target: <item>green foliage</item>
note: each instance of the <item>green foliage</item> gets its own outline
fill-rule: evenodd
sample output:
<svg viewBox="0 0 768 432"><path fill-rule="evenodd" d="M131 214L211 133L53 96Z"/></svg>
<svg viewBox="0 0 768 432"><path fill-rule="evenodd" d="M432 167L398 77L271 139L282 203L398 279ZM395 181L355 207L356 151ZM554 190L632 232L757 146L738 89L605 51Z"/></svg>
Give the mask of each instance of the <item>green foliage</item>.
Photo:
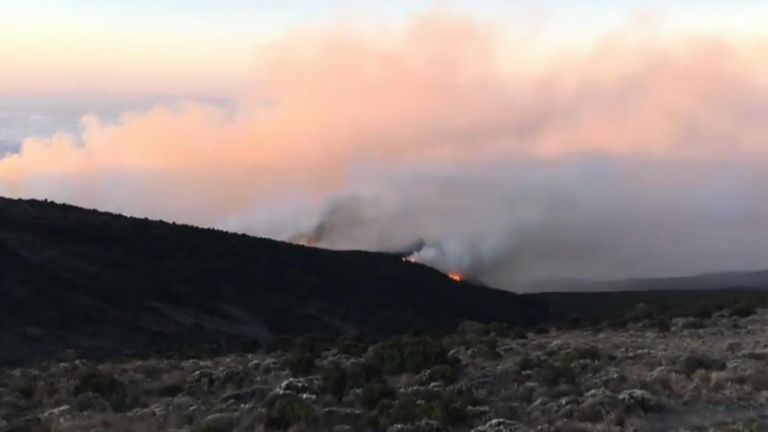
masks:
<svg viewBox="0 0 768 432"><path fill-rule="evenodd" d="M436 365L450 363L446 347L438 340L426 337L416 337L406 336L397 338L375 345L372 350L370 356L372 363L383 371L389 373L416 373Z"/></svg>
<svg viewBox="0 0 768 432"><path fill-rule="evenodd" d="M558 325L562 325L573 317L579 317L579 326L594 326L596 320L605 322L608 327L620 328L629 323L648 320L671 320L675 318L690 317L705 320L711 318L715 313L725 310L736 310L733 316L750 315L757 308L768 306L768 294L762 289L695 289L695 278L692 278L686 289L674 290L665 289L666 281L659 282L658 286L647 284L647 290L640 290L608 292L551 293L535 294L531 296L547 303L555 313ZM681 280L674 283L685 282Z"/></svg>
<svg viewBox="0 0 768 432"><path fill-rule="evenodd" d="M540 362L535 359L527 354L523 354L516 362L516 367L521 371L528 371L540 367Z"/></svg>
<svg viewBox="0 0 768 432"><path fill-rule="evenodd" d="M413 423L423 420L431 420L443 425L458 425L466 423L469 417L467 410L468 406L480 404L484 402L469 392L424 390L424 391L405 394L395 401L384 401L377 406L376 411L379 417L389 424L402 423Z"/></svg>
<svg viewBox="0 0 768 432"><path fill-rule="evenodd" d="M536 371L534 378L539 384L551 387L566 384L575 384L578 373L567 364L551 364L549 365L542 365L542 367Z"/></svg>
<svg viewBox="0 0 768 432"><path fill-rule="evenodd" d="M499 337L505 338L510 336L510 328L504 323L494 322L488 325L488 329L491 334L495 334L498 338Z"/></svg>
<svg viewBox="0 0 768 432"><path fill-rule="evenodd" d="M35 394L37 387L37 382L34 380L23 380L25 381L14 382L8 387L19 394L24 398L28 399L32 398Z"/></svg>
<svg viewBox="0 0 768 432"><path fill-rule="evenodd" d="M96 369L91 369L81 374L73 390L76 396L88 393L93 393L98 395L108 402L113 409L119 410L125 408L127 401L127 394L126 385L112 374Z"/></svg>
<svg viewBox="0 0 768 432"><path fill-rule="evenodd" d="M764 372L755 372L747 378L747 383L751 386L754 391L761 392L768 391L768 373Z"/></svg>
<svg viewBox="0 0 768 432"><path fill-rule="evenodd" d="M395 390L386 383L370 383L361 388L360 401L362 406L368 409L374 409L382 400L393 400L395 397Z"/></svg>
<svg viewBox="0 0 768 432"><path fill-rule="evenodd" d="M502 357L497 350L498 344L498 340L495 336L490 336L478 340L477 347L481 357L487 360L498 360Z"/></svg>
<svg viewBox="0 0 768 432"><path fill-rule="evenodd" d="M657 318L654 322L654 324L657 330L662 333L666 333L670 331L671 331L671 325L669 320L665 318Z"/></svg>
<svg viewBox="0 0 768 432"><path fill-rule="evenodd" d="M733 317L745 318L753 315L757 313L757 310L755 306L746 303L742 303L737 305L729 310L729 315Z"/></svg>
<svg viewBox="0 0 768 432"><path fill-rule="evenodd" d="M684 321L682 325L682 328L695 330L702 329L706 327L705 323L702 319L698 318L695 318Z"/></svg>
<svg viewBox="0 0 768 432"><path fill-rule="evenodd" d="M341 338L336 342L335 346L339 354L347 355L356 357L365 354L369 348L369 344L353 338Z"/></svg>
<svg viewBox="0 0 768 432"><path fill-rule="evenodd" d="M347 389L359 388L369 383L377 382L378 383L385 382L383 372L369 360L368 360L350 365L346 370Z"/></svg>
<svg viewBox="0 0 768 432"><path fill-rule="evenodd" d="M524 329L517 327L513 328L515 329L510 330L510 331L507 337L508 337L515 340L520 340L527 339L528 337L528 332Z"/></svg>
<svg viewBox="0 0 768 432"><path fill-rule="evenodd" d="M689 312L690 316L698 319L703 320L711 318L717 311L723 309L719 305L713 302L701 301L702 302L695 303Z"/></svg>
<svg viewBox="0 0 768 432"><path fill-rule="evenodd" d="M498 339L494 333L484 336L476 334L459 334L447 336L444 340L444 345L452 347L463 347L475 350L479 357L488 360L498 360L501 356L497 351L498 343Z"/></svg>
<svg viewBox="0 0 768 432"><path fill-rule="evenodd" d="M429 375L432 380L439 381L445 384L451 385L457 381L459 373L457 368L452 365L447 365L438 365L431 368Z"/></svg>
<svg viewBox="0 0 768 432"><path fill-rule="evenodd" d="M341 401L346 393L348 384L347 371L337 363L335 363L323 369L321 373L321 388L324 392L332 395L337 401Z"/></svg>
<svg viewBox="0 0 768 432"><path fill-rule="evenodd" d="M159 386L155 389L155 394L160 397L174 397L185 391L184 390L184 384L177 382L168 382L170 383L165 383Z"/></svg>
<svg viewBox="0 0 768 432"><path fill-rule="evenodd" d="M566 364L571 364L580 360L587 360L598 361L607 356L596 346L590 345L588 346L580 346L566 352L561 356L561 361Z"/></svg>
<svg viewBox="0 0 768 432"><path fill-rule="evenodd" d="M87 371L80 376L74 388L74 392L75 396L87 393L94 393L107 399L111 398L116 394L124 390L124 384L111 374L103 372L97 369L93 369Z"/></svg>
<svg viewBox="0 0 768 432"><path fill-rule="evenodd" d="M274 401L272 405L268 410L267 418L265 425L265 430L287 430L292 427L298 425L309 426L314 425L317 421L317 416L313 407L305 401L296 397L283 397Z"/></svg>
<svg viewBox="0 0 768 432"><path fill-rule="evenodd" d="M293 376L306 376L312 374L316 366L315 362L318 355L305 349L300 348L292 351L287 354L283 361L283 366L289 370Z"/></svg>
<svg viewBox="0 0 768 432"><path fill-rule="evenodd" d="M218 414L220 415L214 415L208 418L199 430L199 432L231 432L236 428L237 419L235 416Z"/></svg>
<svg viewBox="0 0 768 432"><path fill-rule="evenodd" d="M699 370L717 371L725 369L726 365L724 361L719 359L716 359L704 354L690 354L683 358L680 364L680 371L686 375L690 375Z"/></svg>

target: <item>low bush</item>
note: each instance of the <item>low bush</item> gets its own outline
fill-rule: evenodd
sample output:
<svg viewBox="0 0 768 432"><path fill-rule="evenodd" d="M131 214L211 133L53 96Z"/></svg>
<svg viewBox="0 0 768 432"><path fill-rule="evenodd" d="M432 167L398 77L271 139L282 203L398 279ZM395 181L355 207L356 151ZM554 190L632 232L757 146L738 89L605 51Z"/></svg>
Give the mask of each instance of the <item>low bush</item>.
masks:
<svg viewBox="0 0 768 432"><path fill-rule="evenodd" d="M697 318L693 318L682 321L681 328L691 330L697 330L702 329L706 327L705 323L703 319Z"/></svg>
<svg viewBox="0 0 768 432"><path fill-rule="evenodd" d="M561 360L566 364L571 364L580 360L587 360L598 361L607 356L599 348L593 345L578 347L568 351L563 354Z"/></svg>
<svg viewBox="0 0 768 432"><path fill-rule="evenodd" d="M93 369L85 372L79 377L74 389L74 395L77 396L88 393L92 393L100 396L109 403L113 409L122 409L126 403L127 397L127 393L125 384L110 373L104 372L97 369Z"/></svg>
<svg viewBox="0 0 768 432"><path fill-rule="evenodd" d="M498 337L505 338L510 336L510 330L507 325L503 323L493 322L488 327L489 332L497 336Z"/></svg>
<svg viewBox="0 0 768 432"><path fill-rule="evenodd" d="M659 318L655 320L654 325L659 332L662 333L666 333L670 331L671 331L671 325L669 320L665 318Z"/></svg>
<svg viewBox="0 0 768 432"><path fill-rule="evenodd" d="M352 338L341 338L336 342L335 347L338 353L341 354L355 357L360 356L366 353L369 347L369 344L359 340Z"/></svg>
<svg viewBox="0 0 768 432"><path fill-rule="evenodd" d="M528 355L529 354L524 354L516 361L516 367L521 371L527 371L535 369L541 366L541 362L537 359Z"/></svg>
<svg viewBox="0 0 768 432"><path fill-rule="evenodd" d="M733 317L744 318L751 316L757 313L757 309L753 306L745 303L743 303L734 307L729 310L729 315Z"/></svg>
<svg viewBox="0 0 768 432"><path fill-rule="evenodd" d="M755 372L747 378L747 382L751 387L755 391L761 392L764 391L768 391L768 373L762 372Z"/></svg>
<svg viewBox="0 0 768 432"><path fill-rule="evenodd" d="M682 359L680 366L680 372L689 376L699 370L716 371L724 370L726 366L725 362L722 360L713 358L703 354L689 354Z"/></svg>
<svg viewBox="0 0 768 432"><path fill-rule="evenodd" d="M389 424L401 423L406 424L411 424L426 420L430 420L442 425L458 426L466 423L469 419L468 407L483 404L483 400L475 396L471 392L426 390L419 392L405 394L393 401L384 401L377 406L376 411L380 419Z"/></svg>
<svg viewBox="0 0 768 432"><path fill-rule="evenodd" d="M293 376L306 376L312 374L315 369L317 355L309 350L299 348L291 351L287 354L283 361L283 366L289 370Z"/></svg>
<svg viewBox="0 0 768 432"><path fill-rule="evenodd" d="M371 383L362 387L359 400L362 406L368 409L373 409L378 406L381 401L386 400L395 400L395 391L392 387L385 383Z"/></svg>
<svg viewBox="0 0 768 432"><path fill-rule="evenodd" d="M124 384L113 375L108 373L103 372L97 369L93 369L85 372L80 376L74 388L74 392L75 396L81 395L87 393L94 393L107 399L124 390Z"/></svg>
<svg viewBox="0 0 768 432"><path fill-rule="evenodd" d="M456 382L458 378L459 372L457 368L451 365L439 365L432 367L429 371L429 375L432 380L441 382L448 385L452 384Z"/></svg>
<svg viewBox="0 0 768 432"><path fill-rule="evenodd" d="M371 349L370 359L373 364L383 371L389 373L417 373L436 365L451 363L446 347L438 340L426 337L411 337L407 336L394 339L376 345Z"/></svg>
<svg viewBox="0 0 768 432"><path fill-rule="evenodd" d="M335 363L321 370L321 390L333 396L337 401L341 401L347 392L348 381L346 370L337 363Z"/></svg>
<svg viewBox="0 0 768 432"><path fill-rule="evenodd" d="M344 369L346 373L347 389L360 388L370 383L380 383L385 382L383 372L375 365L371 361L367 360L362 362L353 364Z"/></svg>
<svg viewBox="0 0 768 432"><path fill-rule="evenodd" d="M267 412L267 418L264 426L266 430L278 430L283 431L299 425L304 426L309 428L317 423L317 416L313 407L307 402L297 397L284 397L273 401Z"/></svg>

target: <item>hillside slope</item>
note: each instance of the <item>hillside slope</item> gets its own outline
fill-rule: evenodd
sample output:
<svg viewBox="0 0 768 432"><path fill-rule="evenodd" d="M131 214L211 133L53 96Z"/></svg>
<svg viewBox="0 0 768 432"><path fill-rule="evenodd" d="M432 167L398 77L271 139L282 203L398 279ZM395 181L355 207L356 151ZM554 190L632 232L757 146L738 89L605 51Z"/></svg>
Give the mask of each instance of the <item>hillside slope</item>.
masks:
<svg viewBox="0 0 768 432"><path fill-rule="evenodd" d="M690 290L698 291L702 290L745 289L768 289L768 271L764 270L756 271L738 271L714 273L708 273L696 275L672 277L640 278L613 280L588 280L572 279L546 280L535 283L527 288L532 292L605 292L628 291L645 291L649 292L667 290L683 291Z"/></svg>
<svg viewBox="0 0 768 432"><path fill-rule="evenodd" d="M533 324L546 315L536 301L505 292L456 282L436 270L384 254L320 250L253 237L127 217L41 201L0 199L0 362L23 361L47 357L69 348L91 355L146 352L200 344L262 340L273 335L310 335L328 337L353 334L371 338L413 331L440 331L453 328L462 320L499 321L514 324Z"/></svg>

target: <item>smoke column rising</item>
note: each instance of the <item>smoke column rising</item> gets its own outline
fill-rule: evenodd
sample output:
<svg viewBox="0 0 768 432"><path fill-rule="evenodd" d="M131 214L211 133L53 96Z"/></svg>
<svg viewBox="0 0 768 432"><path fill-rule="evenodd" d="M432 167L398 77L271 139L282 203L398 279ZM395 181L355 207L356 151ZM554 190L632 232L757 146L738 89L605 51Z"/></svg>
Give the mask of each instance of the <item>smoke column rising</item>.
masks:
<svg viewBox="0 0 768 432"><path fill-rule="evenodd" d="M0 193L8 196L45 198L103 209L291 240L312 233L322 247L400 250L423 241L418 258L445 271L458 270L511 289L522 280L543 277L613 277L663 275L768 267L768 71L768 45L763 42L735 42L710 38L669 39L632 37L632 32L602 38L589 50L569 52L543 60L522 41L508 41L491 23L440 11L419 15L403 28L378 28L376 34L352 28L302 30L258 50L252 85L232 109L191 102L126 113L116 123L85 116L82 134L27 139L19 152L0 160Z"/></svg>

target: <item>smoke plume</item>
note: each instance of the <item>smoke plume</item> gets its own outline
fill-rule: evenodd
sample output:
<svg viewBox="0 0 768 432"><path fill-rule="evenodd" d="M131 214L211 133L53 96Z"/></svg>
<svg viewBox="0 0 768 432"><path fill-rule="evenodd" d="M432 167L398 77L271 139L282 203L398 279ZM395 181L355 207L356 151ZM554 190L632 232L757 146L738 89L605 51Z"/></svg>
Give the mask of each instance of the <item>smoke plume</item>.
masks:
<svg viewBox="0 0 768 432"><path fill-rule="evenodd" d="M111 123L90 116L82 119L83 134L27 139L19 152L0 160L0 194L44 198L118 212L217 227L288 240L305 240L322 247L401 251L418 246L416 258L446 271L460 271L509 289L522 280L541 277L608 277L662 275L768 267L768 69L766 44L706 39L635 38L618 33L600 40L590 49L545 58L505 37L488 23L450 13L432 12L417 17L402 28L378 28L376 33L351 28L303 30L258 49L252 85L232 108L190 102L125 114Z"/></svg>

